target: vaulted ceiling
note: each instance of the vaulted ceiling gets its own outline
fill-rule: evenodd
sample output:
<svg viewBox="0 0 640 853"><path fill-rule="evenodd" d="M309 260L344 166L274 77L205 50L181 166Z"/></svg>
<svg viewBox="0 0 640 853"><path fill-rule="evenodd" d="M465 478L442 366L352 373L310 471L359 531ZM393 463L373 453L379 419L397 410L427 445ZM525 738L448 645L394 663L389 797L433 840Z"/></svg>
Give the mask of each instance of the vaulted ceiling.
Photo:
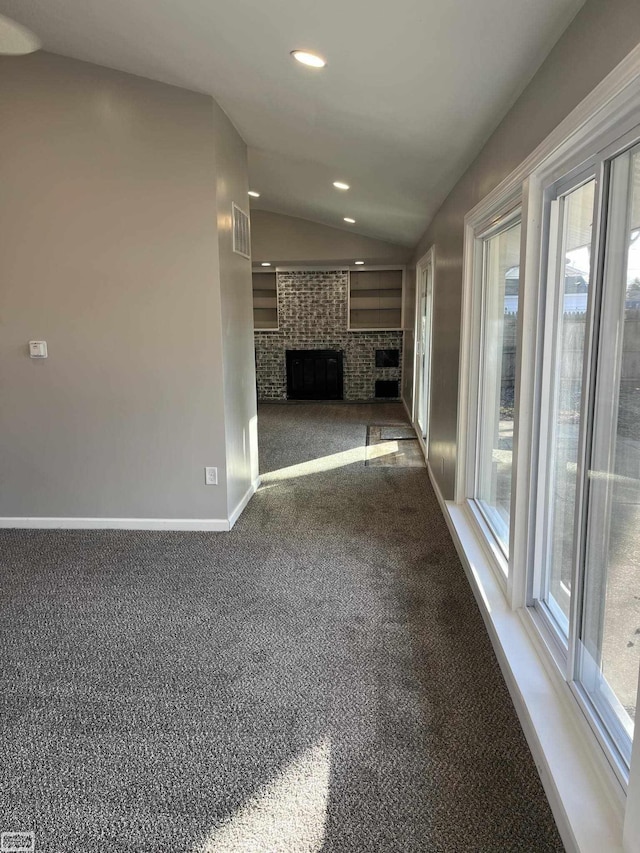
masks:
<svg viewBox="0 0 640 853"><path fill-rule="evenodd" d="M251 185L262 194L253 206L300 217L406 245L414 245L443 200L579 8L584 0L259 0L15 0L13 0L0 0L0 12L32 28L41 37L44 49L213 95L248 143ZM289 56L294 48L308 48L323 54L328 64L322 71L301 66ZM346 193L332 187L334 179L351 184ZM344 224L345 215L357 220L354 226Z"/></svg>

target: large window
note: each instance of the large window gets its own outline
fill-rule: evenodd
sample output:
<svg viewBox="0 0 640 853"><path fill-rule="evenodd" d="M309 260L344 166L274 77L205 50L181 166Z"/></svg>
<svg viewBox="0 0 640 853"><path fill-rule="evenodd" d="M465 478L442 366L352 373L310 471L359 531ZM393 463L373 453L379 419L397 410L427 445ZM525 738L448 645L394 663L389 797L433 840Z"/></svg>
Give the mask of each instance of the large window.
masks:
<svg viewBox="0 0 640 853"><path fill-rule="evenodd" d="M550 186L548 213L548 263L541 405L541 454L537 488L539 536L534 570L539 572L533 588L533 603L543 614L566 654L566 674L580 703L623 774L630 764L640 660L640 360L640 147L610 156L595 157L591 167L567 183Z"/></svg>
<svg viewBox="0 0 640 853"><path fill-rule="evenodd" d="M491 208L466 224L466 246L467 280L463 307L469 334L463 334L463 353L461 359L460 388L461 399L468 403L468 411L459 415L458 440L466 449L466 465L458 467L457 500L464 500L474 524L489 547L494 565L503 584L508 583L512 508L515 434L516 382L518 359L517 335L520 307L520 285L521 217L518 196L495 208Z"/></svg>
<svg viewBox="0 0 640 853"><path fill-rule="evenodd" d="M634 741L640 666L640 52L630 67L614 72L620 88L614 96L606 86L555 130L526 161L465 216L465 234L455 503L445 506L470 580L511 685L516 705L541 738L533 749L553 779L546 791L566 808L573 833L581 833L579 848L640 850L640 742ZM589 830L581 831L596 813Z"/></svg>
<svg viewBox="0 0 640 853"><path fill-rule="evenodd" d="M545 525L542 551L537 561L543 572L539 597L560 632L564 646L568 643L568 635L576 527L580 431L584 424L583 377L586 348L585 332L590 289L596 180L590 175L585 181L559 191L551 206L550 223L551 252L548 288L548 347L546 355L547 382L542 399L550 403L543 427L543 448L539 495L540 524Z"/></svg>
<svg viewBox="0 0 640 853"><path fill-rule="evenodd" d="M516 354L516 331L518 308L520 243L520 222L507 221L501 225L499 230L482 238L482 308L481 363L479 382L479 419L478 424L475 499L505 555L508 555L510 522Z"/></svg>
<svg viewBox="0 0 640 853"><path fill-rule="evenodd" d="M604 277L598 377L595 392L595 411L589 480L588 534L585 559L584 604L579 633L578 676L628 764L634 727L640 658L640 222L640 147L615 158L611 165L607 247Z"/></svg>

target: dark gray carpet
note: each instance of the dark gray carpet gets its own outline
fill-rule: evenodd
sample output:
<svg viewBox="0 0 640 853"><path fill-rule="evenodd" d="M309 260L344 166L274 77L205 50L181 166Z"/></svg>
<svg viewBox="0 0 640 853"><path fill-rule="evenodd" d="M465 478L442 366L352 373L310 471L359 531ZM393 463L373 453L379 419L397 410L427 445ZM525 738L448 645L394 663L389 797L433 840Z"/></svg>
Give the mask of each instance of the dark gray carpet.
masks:
<svg viewBox="0 0 640 853"><path fill-rule="evenodd" d="M369 468L354 460L366 441L366 424L399 423L403 411L396 405L262 405L260 417L264 485L230 534L54 531L0 531L2 573L0 830L35 829L38 853L130 852L135 853L376 851L402 853L417 851L560 851L561 843L479 615L424 469ZM328 455L333 466L314 474L305 462ZM277 470L296 464L294 480Z"/></svg>

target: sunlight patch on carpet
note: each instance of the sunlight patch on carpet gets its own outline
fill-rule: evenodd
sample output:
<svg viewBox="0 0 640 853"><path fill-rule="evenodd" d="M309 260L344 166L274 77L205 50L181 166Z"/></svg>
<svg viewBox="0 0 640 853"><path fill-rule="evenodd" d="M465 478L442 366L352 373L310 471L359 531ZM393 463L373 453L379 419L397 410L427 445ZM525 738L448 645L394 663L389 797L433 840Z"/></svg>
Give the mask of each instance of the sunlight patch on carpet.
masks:
<svg viewBox="0 0 640 853"><path fill-rule="evenodd" d="M335 469L358 463L362 463L398 452L398 441L388 441L372 446L360 446L352 449L321 457L260 475L262 482L266 483L302 477Z"/></svg>
<svg viewBox="0 0 640 853"><path fill-rule="evenodd" d="M395 425L369 425L367 429L367 454L365 464L369 467L426 468L425 462L421 447L413 427L405 424L397 424ZM389 448L395 444L395 450L388 452L378 452L380 448Z"/></svg>
<svg viewBox="0 0 640 853"><path fill-rule="evenodd" d="M331 748L329 738L324 738L305 751L251 798L226 822L211 831L203 843L195 848L193 853L320 853L325 840L325 835L329 789Z"/></svg>

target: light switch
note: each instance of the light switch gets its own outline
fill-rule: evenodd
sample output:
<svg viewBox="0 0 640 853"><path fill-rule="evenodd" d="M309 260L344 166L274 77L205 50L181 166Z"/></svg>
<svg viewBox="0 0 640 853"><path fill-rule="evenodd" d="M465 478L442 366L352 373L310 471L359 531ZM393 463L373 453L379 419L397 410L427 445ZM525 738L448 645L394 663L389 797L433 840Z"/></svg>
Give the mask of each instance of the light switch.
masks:
<svg viewBox="0 0 640 853"><path fill-rule="evenodd" d="M46 341L29 341L29 352L31 358L47 358L48 354L47 349L47 345Z"/></svg>

